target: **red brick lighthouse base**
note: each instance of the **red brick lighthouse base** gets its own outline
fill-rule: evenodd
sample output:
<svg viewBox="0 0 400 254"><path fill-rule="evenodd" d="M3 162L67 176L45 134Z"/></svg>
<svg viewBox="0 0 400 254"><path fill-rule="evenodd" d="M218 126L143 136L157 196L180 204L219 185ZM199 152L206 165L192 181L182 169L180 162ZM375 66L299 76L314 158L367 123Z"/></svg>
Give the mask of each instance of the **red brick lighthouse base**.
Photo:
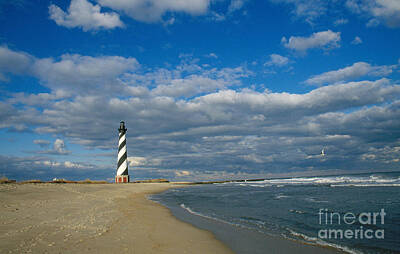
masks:
<svg viewBox="0 0 400 254"><path fill-rule="evenodd" d="M119 175L115 176L115 183L128 183L129 181L129 175Z"/></svg>

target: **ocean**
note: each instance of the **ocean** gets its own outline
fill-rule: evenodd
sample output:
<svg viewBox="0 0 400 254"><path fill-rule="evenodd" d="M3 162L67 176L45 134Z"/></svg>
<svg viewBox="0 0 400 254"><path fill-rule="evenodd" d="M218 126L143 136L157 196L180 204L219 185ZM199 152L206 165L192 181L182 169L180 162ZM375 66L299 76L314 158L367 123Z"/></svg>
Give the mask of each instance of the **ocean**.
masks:
<svg viewBox="0 0 400 254"><path fill-rule="evenodd" d="M183 188L174 188L160 194L151 196L151 199L168 207L177 218L213 232L218 238L226 243L237 253L266 253L263 235L290 239L304 243L332 247L348 253L400 253L400 172L349 175L274 179L258 181L234 182L215 184L196 185Z"/></svg>

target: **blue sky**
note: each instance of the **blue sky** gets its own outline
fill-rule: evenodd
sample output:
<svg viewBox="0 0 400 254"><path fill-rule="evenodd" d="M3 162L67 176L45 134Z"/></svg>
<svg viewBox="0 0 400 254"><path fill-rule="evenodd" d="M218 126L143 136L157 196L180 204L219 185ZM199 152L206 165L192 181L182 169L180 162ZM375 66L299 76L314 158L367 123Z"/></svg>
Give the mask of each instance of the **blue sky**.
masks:
<svg viewBox="0 0 400 254"><path fill-rule="evenodd" d="M400 2L395 0L271 0L267 1L237 0L167 0L66 0L14 1L0 0L0 174L19 180L36 178L46 180L58 177L73 179L112 179L116 169L117 129L121 120L126 121L130 172L135 179L164 177L173 180L242 178L263 177L286 174L293 175L367 171L400 170L400 146ZM319 155L324 148L326 156Z"/></svg>

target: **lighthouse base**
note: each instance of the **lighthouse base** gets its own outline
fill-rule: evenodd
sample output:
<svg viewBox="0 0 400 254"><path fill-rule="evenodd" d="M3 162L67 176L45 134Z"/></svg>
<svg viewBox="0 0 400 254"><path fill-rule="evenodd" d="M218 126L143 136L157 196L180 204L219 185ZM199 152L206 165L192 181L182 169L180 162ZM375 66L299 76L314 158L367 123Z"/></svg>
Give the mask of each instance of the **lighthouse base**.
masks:
<svg viewBox="0 0 400 254"><path fill-rule="evenodd" d="M129 183L129 175L118 175L116 176L115 177L115 183Z"/></svg>

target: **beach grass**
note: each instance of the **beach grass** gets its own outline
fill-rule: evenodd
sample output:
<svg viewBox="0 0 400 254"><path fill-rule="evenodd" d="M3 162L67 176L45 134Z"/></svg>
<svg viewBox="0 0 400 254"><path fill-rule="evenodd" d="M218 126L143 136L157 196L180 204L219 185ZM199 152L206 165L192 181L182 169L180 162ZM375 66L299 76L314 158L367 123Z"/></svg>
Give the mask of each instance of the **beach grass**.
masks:
<svg viewBox="0 0 400 254"><path fill-rule="evenodd" d="M15 180L11 180L4 176L0 178L0 184L13 183L17 182Z"/></svg>

